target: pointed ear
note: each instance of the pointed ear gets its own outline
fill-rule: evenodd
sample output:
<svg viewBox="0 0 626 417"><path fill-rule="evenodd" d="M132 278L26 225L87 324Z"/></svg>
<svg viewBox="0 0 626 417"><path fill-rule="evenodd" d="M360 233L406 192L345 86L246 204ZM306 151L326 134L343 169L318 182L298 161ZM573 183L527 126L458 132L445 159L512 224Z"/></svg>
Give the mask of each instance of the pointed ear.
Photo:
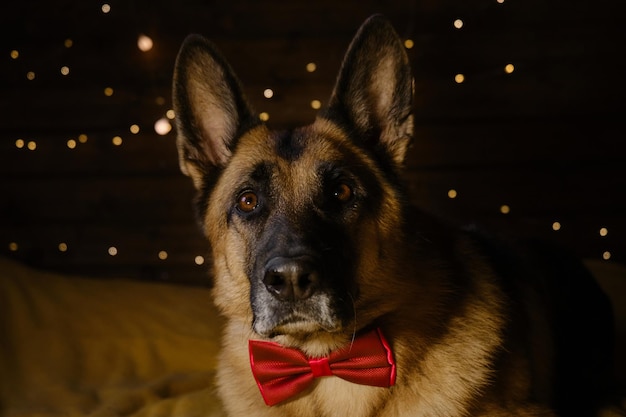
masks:
<svg viewBox="0 0 626 417"><path fill-rule="evenodd" d="M237 138L244 132L259 122L245 98L239 81L230 67L217 50L215 46L199 35L190 35L185 40L176 59L173 81L173 103L176 116L177 143L181 172L191 177L197 190L202 187L206 177L217 168L224 166L231 156Z"/></svg>
<svg viewBox="0 0 626 417"><path fill-rule="evenodd" d="M364 141L366 146L373 147L376 152L397 167L402 165L407 149L413 134L412 106L413 102L413 79L408 59L403 44L391 25L385 18L379 15L374 15L364 22L352 41L346 54L327 109L319 116L333 120Z"/></svg>

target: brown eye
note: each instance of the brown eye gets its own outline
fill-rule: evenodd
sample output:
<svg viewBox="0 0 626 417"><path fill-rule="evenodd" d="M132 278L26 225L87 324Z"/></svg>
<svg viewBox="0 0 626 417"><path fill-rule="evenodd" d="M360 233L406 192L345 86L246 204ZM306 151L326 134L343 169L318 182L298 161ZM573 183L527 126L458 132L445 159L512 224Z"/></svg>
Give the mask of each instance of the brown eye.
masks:
<svg viewBox="0 0 626 417"><path fill-rule="evenodd" d="M257 207L258 203L258 198L255 192L247 191L240 194L237 202L237 206L238 210L244 213L249 213L253 211Z"/></svg>
<svg viewBox="0 0 626 417"><path fill-rule="evenodd" d="M335 188L333 192L333 195L339 202L343 203L347 203L352 198L353 194L352 188L346 184L344 183L339 183Z"/></svg>

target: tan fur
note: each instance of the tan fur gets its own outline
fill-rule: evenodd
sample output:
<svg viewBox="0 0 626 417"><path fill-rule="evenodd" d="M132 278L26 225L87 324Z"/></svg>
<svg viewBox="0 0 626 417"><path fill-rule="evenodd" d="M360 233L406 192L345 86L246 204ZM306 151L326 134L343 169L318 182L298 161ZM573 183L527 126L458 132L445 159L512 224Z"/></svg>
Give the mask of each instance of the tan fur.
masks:
<svg viewBox="0 0 626 417"><path fill-rule="evenodd" d="M474 235L449 228L420 210L408 210L402 188L396 182L412 133L411 95L413 87L407 58L397 36L385 21L377 17L370 19L358 33L345 58L329 106L311 125L280 135L257 120L230 68L211 44L199 37L188 38L177 59L174 86L181 168L198 189L200 220L213 252L214 302L226 319L218 372L218 390L228 416L291 417L345 417L555 416L546 403L550 400L553 356L547 307L539 293L539 280L508 282L488 259L491 248ZM265 405L249 367L248 340L269 339L285 346L297 348L310 357L318 357L349 344L353 337L368 326L379 326L391 345L397 365L397 383L388 389L354 384L335 377L318 378L307 391L271 408ZM346 287L319 298L319 312L296 324L277 324L273 331L264 314L276 314L287 303L294 310L311 299L275 300L267 283L261 286L257 262L261 249L273 252L273 239L288 258L291 240L306 247L318 228L328 223L340 230L335 237L349 241L352 256L345 276L332 277L347 282ZM326 172L347 176L357 198L352 205L331 210L322 204L328 194ZM247 189L259 197L258 218L237 210L238 196ZM334 306L338 296L346 310ZM270 302L255 306L256 298Z"/></svg>

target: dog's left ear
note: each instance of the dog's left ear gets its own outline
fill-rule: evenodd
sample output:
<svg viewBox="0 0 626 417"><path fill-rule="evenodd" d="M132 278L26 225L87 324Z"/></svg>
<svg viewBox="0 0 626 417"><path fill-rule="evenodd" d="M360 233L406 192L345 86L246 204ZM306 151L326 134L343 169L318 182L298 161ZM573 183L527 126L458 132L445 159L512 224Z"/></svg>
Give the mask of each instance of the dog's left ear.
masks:
<svg viewBox="0 0 626 417"><path fill-rule="evenodd" d="M352 41L346 54L327 109L320 113L320 117L336 121L350 132L390 160L396 167L402 164L413 133L412 105L413 101L413 80L408 58L402 43L392 26L385 18L379 15L374 15L364 22Z"/></svg>
<svg viewBox="0 0 626 417"><path fill-rule="evenodd" d="M238 137L247 130L260 123L258 118L244 96L240 82L231 68L213 44L200 35L190 35L185 40L178 54L174 68L173 93L173 102L176 115L177 141L180 168L183 173L191 177L196 188L200 189L208 178L228 162L236 144Z"/></svg>

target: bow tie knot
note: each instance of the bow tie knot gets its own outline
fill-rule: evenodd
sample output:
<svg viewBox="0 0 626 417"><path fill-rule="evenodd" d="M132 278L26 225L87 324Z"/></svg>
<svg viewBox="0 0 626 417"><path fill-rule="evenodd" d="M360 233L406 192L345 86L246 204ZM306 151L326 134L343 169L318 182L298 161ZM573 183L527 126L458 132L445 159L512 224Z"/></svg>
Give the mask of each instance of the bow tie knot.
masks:
<svg viewBox="0 0 626 417"><path fill-rule="evenodd" d="M389 387L395 384L396 366L390 347L379 328L375 329L356 338L350 346L331 353L328 357L314 358L307 358L305 354L297 349L287 348L273 342L254 340L249 341L250 360L253 374L263 397L267 405L275 405L303 391L318 377L336 376L348 381L359 384L382 387Z"/></svg>

